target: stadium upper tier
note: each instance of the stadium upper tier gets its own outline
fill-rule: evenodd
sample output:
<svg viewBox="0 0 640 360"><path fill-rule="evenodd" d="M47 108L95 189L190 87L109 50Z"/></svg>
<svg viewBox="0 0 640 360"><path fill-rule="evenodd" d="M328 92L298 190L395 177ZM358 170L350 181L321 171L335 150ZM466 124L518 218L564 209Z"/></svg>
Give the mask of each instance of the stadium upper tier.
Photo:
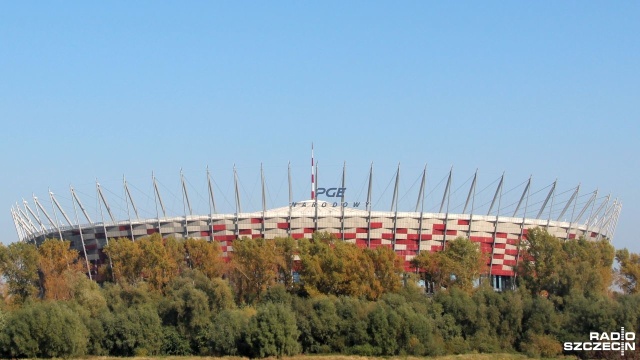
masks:
<svg viewBox="0 0 640 360"><path fill-rule="evenodd" d="M267 209L264 176L261 171L261 190L262 210L250 212L242 212L237 173L234 168L234 183L235 211L227 213L217 213L211 178L207 173L209 214L193 215L187 183L181 173L183 216L167 216L156 178L152 176L156 217L141 218L127 181L123 181L123 198L127 211L127 220L117 219L113 214L102 187L96 182L96 214L100 214L100 221L93 221L74 189L70 190L74 222L50 191L48 208L35 197L33 203L16 204L11 211L20 240L39 244L47 238L58 238L71 241L73 247L95 265L106 261L102 249L110 239L125 237L133 240L156 233L179 238L205 238L219 243L225 257L233 251L233 241L241 237L273 239L277 237L310 238L314 232L329 232L339 239L365 247L389 246L405 259L405 268L410 269L409 261L421 251L440 251L447 241L462 236L478 243L482 252L489 254L489 275L503 277L513 276L519 253L520 244L525 240L528 230L537 227L546 228L550 234L562 239L572 239L582 237L589 239L612 238L622 204L609 196L599 197L597 191L581 194L578 186L563 192L557 192L555 182L538 191L541 195L536 203L532 202L531 179L522 183L522 189L508 207L502 207L504 175L496 180L497 186L491 189L490 206L482 213L474 207L476 200L477 173L467 181L470 186L465 191L463 211L448 211L452 192L452 172L443 178L444 189L436 212L424 211L426 171L420 176L420 186L413 211L398 211L399 185L399 168L396 175L390 211L379 211L372 209L372 170L370 170L366 198L361 201L348 201L343 170L342 185L331 188L319 187L314 181L311 190L313 200L293 201L290 167L289 170L289 204L283 207ZM317 197L328 196L325 201Z"/></svg>

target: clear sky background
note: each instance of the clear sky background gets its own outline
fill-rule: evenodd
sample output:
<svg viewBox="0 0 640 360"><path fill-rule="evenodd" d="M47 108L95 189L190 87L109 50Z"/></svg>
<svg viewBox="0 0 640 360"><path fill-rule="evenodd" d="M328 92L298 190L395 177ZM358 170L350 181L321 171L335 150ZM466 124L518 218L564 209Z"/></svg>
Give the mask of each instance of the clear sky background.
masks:
<svg viewBox="0 0 640 360"><path fill-rule="evenodd" d="M18 240L9 209L14 203L37 195L49 207L48 189L71 208L69 185L75 185L94 217L98 217L94 183L98 179L113 204L122 198L122 176L127 175L139 206L150 210L144 216L155 216L150 172L155 171L168 206L181 214L180 168L199 212L206 213L206 166L211 169L221 209L232 209L234 163L240 176L245 211L260 209L260 163L264 165L269 191L269 207L286 206L286 164L291 161L297 201L308 197L309 151L313 141L322 186L338 184L343 161L347 162L350 194L361 200L369 164L374 162L377 201L383 210L389 207L386 198L398 163L402 163L401 202L407 211L415 206L416 181L427 162L429 171L429 207L437 207L444 178L452 165L458 200L466 194L469 178L478 167L481 188L491 185L505 172L505 190L515 188L533 175L534 190L543 189L558 178L558 190L566 191L580 183L585 194L598 188L601 196L610 193L624 203L613 245L640 252L637 222L640 217L640 144L640 3L591 1L482 2L454 3L418 1L414 2L176 2L139 1L131 2L0 2L0 149L2 169L0 180L0 236L4 244ZM122 218L123 206L111 205Z"/></svg>

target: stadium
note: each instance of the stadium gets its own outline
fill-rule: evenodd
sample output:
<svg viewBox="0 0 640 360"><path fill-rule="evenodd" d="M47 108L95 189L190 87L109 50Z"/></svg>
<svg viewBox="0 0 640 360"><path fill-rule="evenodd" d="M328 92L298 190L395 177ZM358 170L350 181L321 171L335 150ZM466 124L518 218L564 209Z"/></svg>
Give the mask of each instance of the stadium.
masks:
<svg viewBox="0 0 640 360"><path fill-rule="evenodd" d="M534 191L531 177L507 190L504 174L482 188L478 185L478 170L461 184L453 187L453 168L430 190L427 186L427 167L415 174L415 182L403 195L400 186L400 164L393 172L385 193L389 194L386 211L380 209L383 196L374 201L373 187L374 179L373 164L368 168L358 196L346 182L346 164L337 172L337 181L329 186L319 186L318 166L311 157L311 179L303 182L310 185L307 195L298 201L294 197L291 164L285 170L288 201L282 199L280 207L267 207L268 190L262 165L257 180L260 194L257 209L243 212L242 187L234 165L232 194L221 194L226 199L232 198L230 211L217 211L215 185L208 168L203 188L197 189L200 201L207 203L208 211L195 212L189 194L193 187L180 172L179 196L170 191L174 198L181 198L182 214L176 215L167 211L158 179L152 173L150 193L145 195L152 209L145 213L136 203L132 185L123 178L120 197L95 181L95 192L91 197L96 206L92 211L84 205L79 192L71 187L64 207L52 191L44 202L34 195L31 203L25 200L12 206L11 212L20 241L38 244L49 238L65 239L86 259L90 274L107 260L101 250L111 239L125 237L133 240L156 233L164 237L189 238L202 238L219 243L226 258L233 250L233 241L242 237L272 239L277 237L310 238L314 232L329 232L339 239L364 247L389 246L405 260L405 270L414 272L409 261L422 251L441 251L447 241L462 236L478 243L482 252L488 254L488 276L497 291L511 286L520 253L529 229L542 226L551 234L561 239L585 238L590 240L613 239L622 204L610 195L600 195L598 190L585 192L578 185L562 191L557 188L558 180ZM117 198L117 207L112 207L107 195ZM430 206L425 199L431 199Z"/></svg>

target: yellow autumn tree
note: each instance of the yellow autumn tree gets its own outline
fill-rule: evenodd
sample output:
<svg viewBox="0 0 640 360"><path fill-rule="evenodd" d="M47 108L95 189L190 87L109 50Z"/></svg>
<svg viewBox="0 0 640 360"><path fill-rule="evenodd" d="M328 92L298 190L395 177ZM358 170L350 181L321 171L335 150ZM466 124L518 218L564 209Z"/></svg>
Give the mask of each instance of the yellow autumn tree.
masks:
<svg viewBox="0 0 640 360"><path fill-rule="evenodd" d="M185 256L183 243L172 237L164 239L158 234L139 239L136 243L139 245L141 252L141 271L143 279L155 290L162 290L172 280L179 275L180 267L183 265Z"/></svg>
<svg viewBox="0 0 640 360"><path fill-rule="evenodd" d="M385 292L397 291L400 286L401 263L392 250L387 248L380 248L373 250L363 250L353 244L342 241L327 233L316 233L311 241L304 239L300 241L301 279L305 290L311 295L324 294L340 296L341 295L359 297L374 300L380 297Z"/></svg>
<svg viewBox="0 0 640 360"><path fill-rule="evenodd" d="M188 266L193 269L201 271L204 274L211 279L222 276L224 269L224 262L221 256L222 253L218 244L214 242L210 242L203 239L198 239L190 238L184 241L184 245Z"/></svg>
<svg viewBox="0 0 640 360"><path fill-rule="evenodd" d="M142 250L137 242L132 241L127 238L119 238L117 239L111 239L108 244L103 249L104 253L109 257L111 263L106 265L111 267L112 276L114 281L122 285L134 285L142 279Z"/></svg>
<svg viewBox="0 0 640 360"><path fill-rule="evenodd" d="M617 283L626 294L636 294L640 292L640 286L637 285L640 280L640 254L636 253L630 253L626 248L616 251L616 259L620 266L617 274L618 276L616 280Z"/></svg>
<svg viewBox="0 0 640 360"><path fill-rule="evenodd" d="M231 281L234 287L239 300L251 303L260 299L267 289L276 283L278 279L279 269L283 267L283 260L281 253L278 249L274 240L266 240L261 238L255 239L244 238L233 241L233 251L230 264L231 270Z"/></svg>
<svg viewBox="0 0 640 360"><path fill-rule="evenodd" d="M38 247L38 265L41 273L44 292L44 298L58 300L70 300L73 296L72 286L69 282L70 277L74 274L83 274L85 271L85 267L79 256L78 251L70 248L70 242L53 239L47 239Z"/></svg>

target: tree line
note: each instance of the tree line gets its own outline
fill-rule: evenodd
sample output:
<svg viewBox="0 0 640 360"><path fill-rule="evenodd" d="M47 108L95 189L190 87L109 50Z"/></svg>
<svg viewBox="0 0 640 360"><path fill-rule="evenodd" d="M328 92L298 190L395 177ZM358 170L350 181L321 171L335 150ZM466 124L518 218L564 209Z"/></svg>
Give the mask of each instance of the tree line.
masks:
<svg viewBox="0 0 640 360"><path fill-rule="evenodd" d="M0 270L3 280L0 308L0 357L43 357L165 355L227 355L257 357L338 353L371 356L413 355L423 356L480 352L520 352L533 356L554 356L562 353L563 341L586 341L590 331L640 331L640 288L636 285L640 270L640 256L624 249L615 251L608 241L559 240L540 228L530 231L517 268L517 289L497 293L484 279L487 260L476 244L463 237L450 241L442 252L421 252L412 262L415 272L404 273L402 260L389 247L363 248L337 239L326 233L316 233L312 239L242 239L234 241L231 259L225 260L217 243L199 239L163 238L157 234L137 240L111 239L104 250L107 260L99 270L98 282L87 279L85 261L64 241L46 240L38 247L23 242L0 246ZM419 280L431 284L435 294L428 295L417 285ZM613 355L606 353L580 352L575 355L594 358ZM620 268L611 269L615 258Z"/></svg>

